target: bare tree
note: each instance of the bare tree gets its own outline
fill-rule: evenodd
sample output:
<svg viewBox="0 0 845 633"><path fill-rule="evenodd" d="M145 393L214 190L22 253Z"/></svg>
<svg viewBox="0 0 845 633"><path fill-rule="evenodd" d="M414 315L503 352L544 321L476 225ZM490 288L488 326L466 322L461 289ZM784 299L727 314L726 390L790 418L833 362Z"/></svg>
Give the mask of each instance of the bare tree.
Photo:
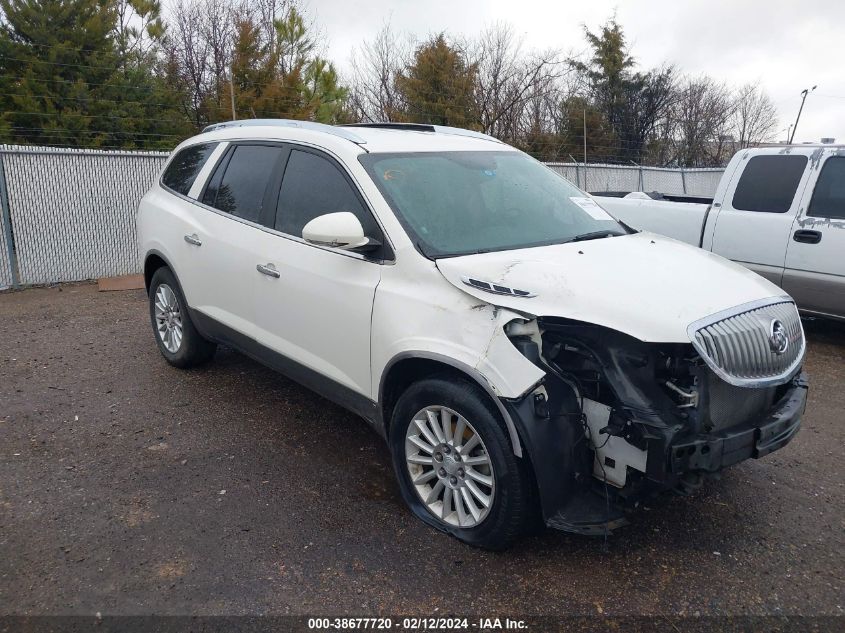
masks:
<svg viewBox="0 0 845 633"><path fill-rule="evenodd" d="M170 8L171 17L170 26L164 48L167 59L167 67L172 71L171 82L184 88L186 102L183 107L190 119L198 126L203 123L202 107L209 90L208 82L210 51L210 45L203 35L203 15L199 4L190 0L177 0Z"/></svg>
<svg viewBox="0 0 845 633"><path fill-rule="evenodd" d="M554 50L526 53L523 49L523 39L516 36L511 25L499 21L482 31L477 40L469 42L466 46L469 59L478 68L478 79L476 89L476 102L484 132L511 142L516 141L525 126L536 132L548 130L550 122L549 95L557 93L556 80L565 74L566 69L560 59L560 53Z"/></svg>
<svg viewBox="0 0 845 633"><path fill-rule="evenodd" d="M351 68L351 81L350 102L354 117L362 121L377 122L395 120L401 108L401 98L396 88L395 80L398 73L409 64L413 53L413 39L400 36L386 23L372 41L366 41L353 53L350 64Z"/></svg>
<svg viewBox="0 0 845 633"><path fill-rule="evenodd" d="M732 131L737 144L737 150L771 140L775 133L778 126L778 114L775 106L758 82L743 85L736 91L731 122Z"/></svg>
<svg viewBox="0 0 845 633"><path fill-rule="evenodd" d="M163 46L166 62L173 75L172 80L179 83L186 95L185 110L192 121L199 126L208 122L207 109L209 99L218 100L222 93L221 86L227 81L230 68L238 18L248 14L248 7L239 0L233 1L205 0L177 0L169 8L170 25Z"/></svg>
<svg viewBox="0 0 845 633"><path fill-rule="evenodd" d="M212 87L212 93L218 100L222 93L221 84L227 80L232 58L232 53L236 35L236 23L238 18L247 12L245 5L233 2L221 2L217 0L200 0L200 7L203 15L202 28L202 35L209 46L210 58L208 64L210 75L209 79Z"/></svg>
<svg viewBox="0 0 845 633"><path fill-rule="evenodd" d="M686 79L679 87L674 106L670 115L674 123L671 134L674 141L674 158L677 163L687 166L714 166L721 165L733 150L734 141L730 133L730 123L734 110L734 102L728 88L709 77L703 76L698 78Z"/></svg>

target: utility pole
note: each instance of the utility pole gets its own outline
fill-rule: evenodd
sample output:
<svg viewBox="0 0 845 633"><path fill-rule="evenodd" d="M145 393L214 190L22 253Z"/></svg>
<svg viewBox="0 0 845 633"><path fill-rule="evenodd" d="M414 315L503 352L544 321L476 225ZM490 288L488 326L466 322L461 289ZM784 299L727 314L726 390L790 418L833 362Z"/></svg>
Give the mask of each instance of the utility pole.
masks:
<svg viewBox="0 0 845 633"><path fill-rule="evenodd" d="M235 105L234 87L233 78L233 71L230 65L230 77L229 75L230 91L231 105L232 121L237 120Z"/></svg>
<svg viewBox="0 0 845 633"><path fill-rule="evenodd" d="M586 115L586 110L584 107L583 114L583 139L584 161L584 191L587 191L587 138Z"/></svg>
<svg viewBox="0 0 845 633"><path fill-rule="evenodd" d="M797 127L803 108L806 99L809 93L813 91L817 88L816 84L809 89L805 89L801 92L802 96L802 100L796 120L795 124L792 127L792 132L789 141L790 144L792 144Z"/></svg>

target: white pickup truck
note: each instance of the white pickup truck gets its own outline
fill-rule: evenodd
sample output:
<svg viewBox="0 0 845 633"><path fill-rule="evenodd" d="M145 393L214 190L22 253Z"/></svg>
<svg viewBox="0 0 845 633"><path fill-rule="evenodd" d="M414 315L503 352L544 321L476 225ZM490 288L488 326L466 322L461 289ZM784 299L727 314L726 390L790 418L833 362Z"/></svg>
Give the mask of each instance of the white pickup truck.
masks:
<svg viewBox="0 0 845 633"><path fill-rule="evenodd" d="M780 286L790 294L805 314L845 320L845 146L819 145L795 145L741 150L728 164L710 205L654 199L652 195L636 192L620 198L597 195L597 202L617 218L634 228L661 234L692 244L742 264ZM690 280L699 284L707 280Z"/></svg>

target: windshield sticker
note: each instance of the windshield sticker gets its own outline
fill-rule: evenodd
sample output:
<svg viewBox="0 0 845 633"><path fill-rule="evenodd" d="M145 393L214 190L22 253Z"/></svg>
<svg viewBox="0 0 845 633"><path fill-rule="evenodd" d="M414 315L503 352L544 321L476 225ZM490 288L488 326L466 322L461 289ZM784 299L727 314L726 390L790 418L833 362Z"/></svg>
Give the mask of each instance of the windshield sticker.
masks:
<svg viewBox="0 0 845 633"><path fill-rule="evenodd" d="M612 220L613 218L591 198L585 197L570 197L569 199L583 210L594 219L599 220Z"/></svg>

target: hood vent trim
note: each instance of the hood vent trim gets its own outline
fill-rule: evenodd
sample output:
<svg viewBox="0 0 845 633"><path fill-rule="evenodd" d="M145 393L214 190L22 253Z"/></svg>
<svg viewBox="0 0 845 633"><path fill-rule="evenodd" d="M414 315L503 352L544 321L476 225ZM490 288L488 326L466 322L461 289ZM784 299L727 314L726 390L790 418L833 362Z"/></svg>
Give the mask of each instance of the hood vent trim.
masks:
<svg viewBox="0 0 845 633"><path fill-rule="evenodd" d="M531 298L536 297L536 293L524 290L517 289L509 287L496 283L469 277L461 277L461 281L466 285L478 290L493 294L524 298Z"/></svg>

